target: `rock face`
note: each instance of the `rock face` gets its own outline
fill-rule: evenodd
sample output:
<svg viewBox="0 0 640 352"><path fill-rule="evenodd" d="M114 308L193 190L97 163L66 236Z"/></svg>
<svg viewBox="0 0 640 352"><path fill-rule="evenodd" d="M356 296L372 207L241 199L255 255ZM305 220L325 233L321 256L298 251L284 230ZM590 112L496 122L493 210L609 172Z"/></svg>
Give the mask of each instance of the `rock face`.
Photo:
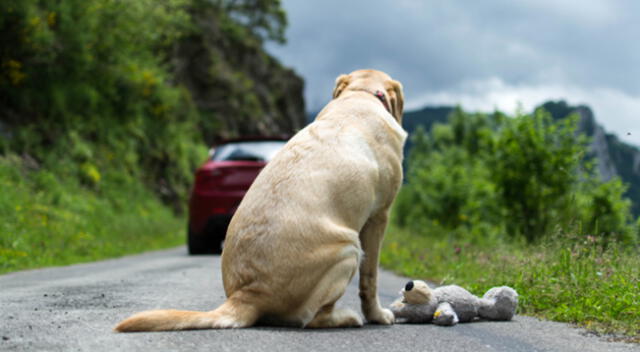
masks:
<svg viewBox="0 0 640 352"><path fill-rule="evenodd" d="M294 71L281 65L277 60L264 51L260 40L250 35L239 35L229 32L219 14L214 12L194 15L197 25L203 29L198 34L184 39L175 50L174 59L175 75L177 80L189 89L194 101L201 113L211 117L203 127L205 140L210 143L219 138L253 135L290 135L303 127L306 122L303 94L304 82Z"/></svg>
<svg viewBox="0 0 640 352"><path fill-rule="evenodd" d="M598 159L598 170L603 180L607 181L618 175L618 172L616 166L611 157L611 153L607 139L607 135L603 127L596 123L592 110L586 106L577 106L574 110L569 112L570 113L574 112L580 114L580 120L578 124L578 130L584 133L592 139L590 147L592 156ZM554 118L565 118L566 116L554 116Z"/></svg>
<svg viewBox="0 0 640 352"><path fill-rule="evenodd" d="M616 135L607 133L602 126L598 124L591 109L587 106L582 105L578 106L571 106L562 100L556 102L547 102L541 106L552 114L554 119L562 119L573 113L579 114L580 118L578 128L579 131L584 133L591 138L590 150L591 156L597 158L598 164L598 170L603 180L609 180L614 177L619 176L629 187L625 195L632 200L632 213L636 216L640 215L640 149L620 141Z"/></svg>

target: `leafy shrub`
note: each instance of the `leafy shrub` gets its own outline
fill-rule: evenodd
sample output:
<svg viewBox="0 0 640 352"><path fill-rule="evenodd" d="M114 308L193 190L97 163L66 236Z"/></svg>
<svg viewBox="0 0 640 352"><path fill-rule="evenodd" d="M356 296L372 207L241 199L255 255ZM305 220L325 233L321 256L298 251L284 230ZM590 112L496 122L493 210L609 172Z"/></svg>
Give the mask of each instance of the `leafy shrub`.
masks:
<svg viewBox="0 0 640 352"><path fill-rule="evenodd" d="M0 7L0 36L3 44L0 49L1 77L0 83L2 119L15 133L5 138L5 146L9 151L28 153L47 164L68 158L81 169L80 175L90 183L98 182L98 174L90 169L113 167L131 172L156 184L162 181L172 186L174 195L185 194L191 168L203 156L195 126L197 113L186 90L173 84L168 69L168 54L176 40L193 31L186 8L188 0L174 0L159 2L150 0L134 1L71 0L44 2L36 0L4 1Z"/></svg>
<svg viewBox="0 0 640 352"><path fill-rule="evenodd" d="M69 158L87 184L95 184L98 177L88 167L117 170L145 180L158 194L178 208L186 196L194 167L206 156L204 136L212 143L212 137L239 132L221 123L221 114L230 113L223 119L240 121L244 124L256 124L264 117L263 102L258 100L254 80L231 62L243 60L274 61L261 50L265 39L284 43L285 14L278 0L162 0L64 0L60 1L11 0L0 3L0 132L6 129L8 133L0 135L2 152L26 153L47 165ZM188 65L202 72L220 88L216 111L203 111L193 100L194 83L181 76L189 56L201 55L185 49L189 44L193 50L226 53L228 57L209 56L207 60ZM269 102L271 109L278 104Z"/></svg>
<svg viewBox="0 0 640 352"><path fill-rule="evenodd" d="M288 81L302 82L291 70L285 69L262 50L263 41L284 42L285 14L278 0L9 0L0 2L0 183L3 195L0 206L0 271L88 260L179 244L178 228L184 231L184 220L158 201L158 196L173 207L177 214L183 209L193 170L206 156L206 145L221 135L232 136L244 131L231 124L246 126L245 130L256 131L256 127L284 122L285 127L295 125L283 111L296 115L288 100L281 100ZM261 67L263 75L259 77L247 68Z"/></svg>
<svg viewBox="0 0 640 352"><path fill-rule="evenodd" d="M630 202L622 197L626 187L617 179L607 182L600 181L585 157L587 139L575 133L576 118L556 122L543 110L539 109L532 115L507 116L499 112L492 114L468 114L458 108L451 114L448 124L436 124L429 135L420 130L413 138L414 146L409 155L407 181L396 202L396 222L419 232L449 232L453 237L523 239L533 242L560 229L578 228L580 233L627 241L636 240L629 210Z"/></svg>

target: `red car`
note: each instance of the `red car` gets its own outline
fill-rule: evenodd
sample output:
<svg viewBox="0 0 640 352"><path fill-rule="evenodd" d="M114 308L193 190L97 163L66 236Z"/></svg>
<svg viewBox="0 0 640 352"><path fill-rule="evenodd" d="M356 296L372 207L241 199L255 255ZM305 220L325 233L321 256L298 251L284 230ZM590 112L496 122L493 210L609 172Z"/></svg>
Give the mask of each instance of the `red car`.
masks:
<svg viewBox="0 0 640 352"><path fill-rule="evenodd" d="M283 138L244 138L242 139L228 140L215 146L210 153L211 157L195 172L195 181L189 202L188 249L190 254L198 254L221 253L223 243L230 220L246 192L263 167L284 145L287 139Z"/></svg>

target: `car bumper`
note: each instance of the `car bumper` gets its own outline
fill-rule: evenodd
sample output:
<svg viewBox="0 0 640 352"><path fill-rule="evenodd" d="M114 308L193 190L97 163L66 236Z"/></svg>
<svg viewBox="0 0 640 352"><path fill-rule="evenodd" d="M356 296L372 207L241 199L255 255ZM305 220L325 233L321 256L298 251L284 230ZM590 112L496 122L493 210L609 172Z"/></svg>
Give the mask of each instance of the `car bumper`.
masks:
<svg viewBox="0 0 640 352"><path fill-rule="evenodd" d="M189 209L189 227L192 232L198 234L208 232L214 228L220 228L219 224L226 222L227 225L243 197L246 192L194 192L190 200ZM226 233L226 227L224 229Z"/></svg>
<svg viewBox="0 0 640 352"><path fill-rule="evenodd" d="M232 215L213 215L208 218L205 225L201 231L193 231L192 233L196 236L204 236L209 237L214 240L223 241L226 235L227 230L232 217Z"/></svg>

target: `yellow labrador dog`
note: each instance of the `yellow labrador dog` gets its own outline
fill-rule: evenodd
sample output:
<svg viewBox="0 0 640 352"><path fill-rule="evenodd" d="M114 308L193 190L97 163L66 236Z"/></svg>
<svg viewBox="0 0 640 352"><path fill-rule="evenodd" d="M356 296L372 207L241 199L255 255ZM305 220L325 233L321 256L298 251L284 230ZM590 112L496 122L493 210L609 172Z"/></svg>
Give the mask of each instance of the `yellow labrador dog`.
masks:
<svg viewBox="0 0 640 352"><path fill-rule="evenodd" d="M390 310L381 307L377 293L377 271L380 249L391 205L401 184L402 174L402 149L407 135L400 125L403 112L402 85L381 71L361 70L337 78L332 101L320 112L315 121L295 135L262 171L244 197L229 226L222 256L222 276L227 300L218 308L209 312L158 310L139 313L121 322L115 329L120 332L249 327L257 323L315 328L354 327L363 325L361 317L352 310L335 308L335 303L343 294L348 284L359 268L361 308L368 323L393 324L394 317Z"/></svg>

